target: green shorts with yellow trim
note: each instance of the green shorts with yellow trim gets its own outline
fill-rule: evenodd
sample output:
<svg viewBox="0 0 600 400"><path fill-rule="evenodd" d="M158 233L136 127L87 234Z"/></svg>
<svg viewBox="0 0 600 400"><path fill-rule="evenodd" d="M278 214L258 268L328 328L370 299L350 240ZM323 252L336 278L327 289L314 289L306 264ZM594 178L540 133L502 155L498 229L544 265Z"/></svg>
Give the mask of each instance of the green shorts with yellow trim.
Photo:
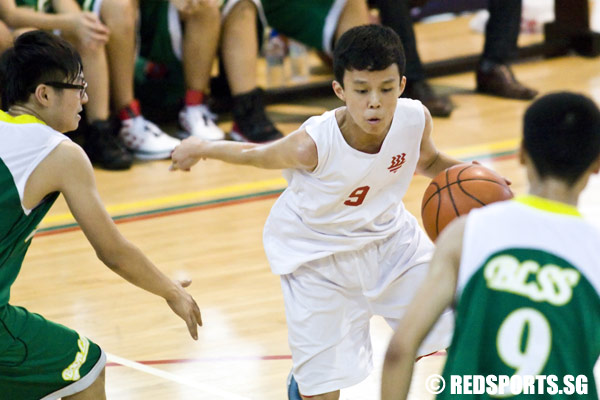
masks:
<svg viewBox="0 0 600 400"><path fill-rule="evenodd" d="M347 0L262 0L262 5L268 25L272 27L281 33L316 49L331 53L335 31L341 14Z"/></svg>
<svg viewBox="0 0 600 400"><path fill-rule="evenodd" d="M100 347L83 336L64 326L47 320L38 314L32 313L21 307L7 305L0 307L0 394L10 400L55 399L75 394L89 387L101 373L106 363L106 356Z"/></svg>

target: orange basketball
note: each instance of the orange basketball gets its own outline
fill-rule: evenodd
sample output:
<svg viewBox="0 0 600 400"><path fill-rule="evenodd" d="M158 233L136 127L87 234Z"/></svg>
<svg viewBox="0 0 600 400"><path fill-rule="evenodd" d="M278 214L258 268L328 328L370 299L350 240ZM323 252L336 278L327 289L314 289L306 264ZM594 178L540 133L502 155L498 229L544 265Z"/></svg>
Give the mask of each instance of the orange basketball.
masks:
<svg viewBox="0 0 600 400"><path fill-rule="evenodd" d="M514 196L503 178L493 171L480 165L472 164L459 164L443 171L434 178L426 190L422 202L421 211L424 228L431 239L435 240L444 227L458 216L466 214L471 210L498 201L510 199Z"/></svg>

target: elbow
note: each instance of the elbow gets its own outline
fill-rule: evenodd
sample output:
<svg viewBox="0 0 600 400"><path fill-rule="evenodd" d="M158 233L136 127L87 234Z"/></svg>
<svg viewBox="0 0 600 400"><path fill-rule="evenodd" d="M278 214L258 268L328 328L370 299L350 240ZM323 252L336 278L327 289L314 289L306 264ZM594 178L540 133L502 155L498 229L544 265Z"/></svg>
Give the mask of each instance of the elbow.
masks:
<svg viewBox="0 0 600 400"><path fill-rule="evenodd" d="M97 258L105 265L110 269L114 271L118 270L120 266L119 259L119 257L114 254L114 251L111 251L101 250L96 252Z"/></svg>
<svg viewBox="0 0 600 400"><path fill-rule="evenodd" d="M127 264L127 260L131 258L133 247L128 245L125 243L113 243L113 245L107 246L96 250L96 254L98 259L110 269L115 272L122 270L125 265Z"/></svg>

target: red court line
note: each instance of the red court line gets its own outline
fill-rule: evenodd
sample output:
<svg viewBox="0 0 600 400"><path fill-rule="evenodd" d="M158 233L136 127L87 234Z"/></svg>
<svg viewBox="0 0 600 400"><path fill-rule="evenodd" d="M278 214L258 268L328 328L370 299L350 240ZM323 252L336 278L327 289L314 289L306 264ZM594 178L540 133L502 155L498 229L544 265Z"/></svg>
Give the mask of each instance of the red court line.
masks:
<svg viewBox="0 0 600 400"><path fill-rule="evenodd" d="M206 204L161 212L116 219L114 220L115 224L119 224L144 220L196 211L211 209L227 206L247 203L260 200L264 200L278 197L282 193L274 193L265 195L227 201L209 204ZM80 226L73 226L60 229L36 233L34 237L40 237L80 230Z"/></svg>
<svg viewBox="0 0 600 400"><path fill-rule="evenodd" d="M176 359L155 360L135 361L140 364L147 365L176 364L196 363L207 362L229 362L242 361L246 362L251 361L262 361L285 360L291 360L291 355L273 355L269 356L256 356L234 357L210 357L198 358ZM427 357L436 356L441 356L446 355L446 351L440 351L427 356ZM107 367L122 366L121 364L113 362L109 362L105 364Z"/></svg>
<svg viewBox="0 0 600 400"><path fill-rule="evenodd" d="M137 363L145 365L175 364L195 363L206 362L223 362L246 361L260 361L283 360L291 360L291 355L274 355L270 356L257 356L235 357L209 357L201 358L179 359L152 360L142 361L136 361ZM121 366L121 364L113 362L108 362L105 366Z"/></svg>

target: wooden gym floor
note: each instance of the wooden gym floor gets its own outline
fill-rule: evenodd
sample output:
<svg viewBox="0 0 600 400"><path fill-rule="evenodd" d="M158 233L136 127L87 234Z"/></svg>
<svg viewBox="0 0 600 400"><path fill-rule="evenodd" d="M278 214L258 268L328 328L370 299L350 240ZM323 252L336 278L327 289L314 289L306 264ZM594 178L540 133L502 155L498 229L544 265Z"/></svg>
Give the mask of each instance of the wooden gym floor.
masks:
<svg viewBox="0 0 600 400"><path fill-rule="evenodd" d="M286 398L285 381L291 366L283 304L278 277L270 273L262 247L262 227L274 200L286 185L279 171L267 171L210 161L202 162L190 173L170 172L168 160L137 164L128 172L96 171L99 190L109 211L126 237L138 246L163 270L173 277L188 276L194 280L190 289L202 311L204 323L197 342L191 341L183 322L173 315L163 301L127 284L100 263L61 199L43 222L26 259L22 272L13 289L11 302L78 330L100 344L109 354L107 373L107 393L110 400L197 399L252 399L281 400ZM437 90L450 94L457 108L449 119L434 119L434 140L440 149L465 161L479 160L513 181L513 191L518 194L526 192L523 172L516 159L522 115L528 103L494 98L473 93L474 73L466 73L431 80ZM570 90L584 93L600 101L600 60L570 56L551 60L532 60L514 67L518 78L545 93L558 90ZM482 41L481 36L470 32L464 18L449 22L417 26L423 60L427 61L458 55L479 53ZM288 134L309 117L341 104L333 97L308 99L270 106L268 110L280 128ZM342 399L378 399L379 370L390 333L384 322L375 318L372 329L376 370L366 382L342 392ZM424 389L424 378L441 368L445 357L441 354L419 362L411 396L412 400L432 398ZM583 197L580 208L592 221L600 226L600 179L593 179ZM416 176L405 199L408 210L418 216L421 197L428 182L426 178ZM539 35L520 38L524 41L539 40ZM221 126L227 130L231 124L225 121Z"/></svg>

